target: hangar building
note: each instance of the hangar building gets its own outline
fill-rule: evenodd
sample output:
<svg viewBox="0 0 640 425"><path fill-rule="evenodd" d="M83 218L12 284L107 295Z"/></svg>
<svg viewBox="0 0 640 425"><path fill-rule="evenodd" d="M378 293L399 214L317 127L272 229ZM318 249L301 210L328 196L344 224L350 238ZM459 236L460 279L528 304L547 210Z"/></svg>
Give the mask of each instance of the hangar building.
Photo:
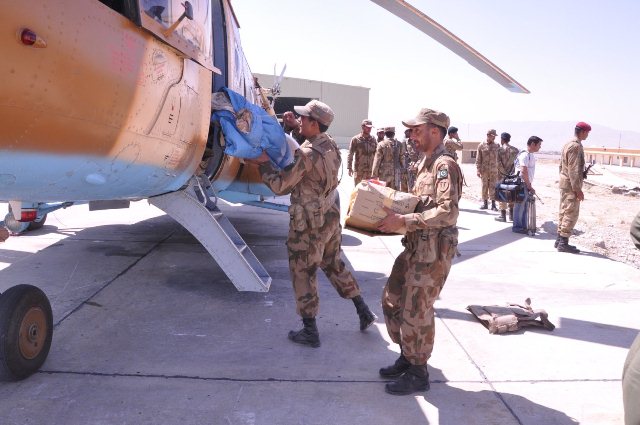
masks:
<svg viewBox="0 0 640 425"><path fill-rule="evenodd" d="M363 119L368 118L369 106L369 88L296 78L285 77L281 83L281 95L276 100L274 108L279 119L286 110L293 110L293 106L303 105L313 99L317 99L329 105L335 113L335 118L328 131L341 148L347 148L352 137L361 131L361 123ZM260 85L265 88L272 87L274 80L274 75L254 73Z"/></svg>

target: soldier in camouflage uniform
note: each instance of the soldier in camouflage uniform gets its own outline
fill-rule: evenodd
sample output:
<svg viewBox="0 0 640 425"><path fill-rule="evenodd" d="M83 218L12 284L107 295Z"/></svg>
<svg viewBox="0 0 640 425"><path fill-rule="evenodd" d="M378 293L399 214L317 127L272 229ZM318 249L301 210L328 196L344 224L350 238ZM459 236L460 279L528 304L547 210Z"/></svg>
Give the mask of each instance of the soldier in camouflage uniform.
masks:
<svg viewBox="0 0 640 425"><path fill-rule="evenodd" d="M401 354L394 364L378 371L383 378L398 378L394 382L386 384L385 389L389 394L402 395L429 390L429 378L426 365L432 353L435 333L434 326L434 303L443 287L449 273L453 257L456 252L458 232L456 224L459 213L458 204L462 189L462 173L457 163L447 152L442 142L450 121L444 113L424 108L415 119L408 120L402 123L412 129L412 137L425 155L418 165L418 174L413 193L421 198L415 213L401 215L387 209L388 214L379 224L379 229L384 232L392 232L406 226L407 233L403 241L405 249L396 259L382 295L382 305L388 332L392 341L400 345Z"/></svg>
<svg viewBox="0 0 640 425"><path fill-rule="evenodd" d="M347 167L349 176L354 176L354 184L357 185L360 181L370 179L373 161L377 146L376 140L371 135L372 124L371 120L366 119L362 121L362 132L351 139L347 161L348 161Z"/></svg>
<svg viewBox="0 0 640 425"><path fill-rule="evenodd" d="M445 147L449 153L453 155L454 158L457 162L458 158L457 151L461 151L463 149L463 145L458 135L458 127L452 126L448 129L447 136L443 142Z"/></svg>
<svg viewBox="0 0 640 425"><path fill-rule="evenodd" d="M580 202L584 200L584 195L582 190L584 175L584 169L585 163L583 146L581 142L587 139L592 126L584 122L578 122L575 128L575 137L564 145L561 153L560 174L559 178L560 198L558 229L558 235L554 245L559 252L580 253L579 249L572 245L569 245L568 240L571 235L579 215Z"/></svg>
<svg viewBox="0 0 640 425"><path fill-rule="evenodd" d="M283 114L283 128L284 132L290 135L296 140L298 144L302 144L305 139L300 133L300 122L296 118L293 112L288 111Z"/></svg>
<svg viewBox="0 0 640 425"><path fill-rule="evenodd" d="M415 141L410 137L411 131L410 129L405 129L405 138L403 142L405 145L405 160L403 165L407 175L407 186L408 192L412 191L415 181L417 173L417 165L422 157L422 153L418 149Z"/></svg>
<svg viewBox="0 0 640 425"><path fill-rule="evenodd" d="M519 153L519 150L513 146L509 144L511 137L510 133L503 132L501 135L501 145L498 152L498 180L505 176L511 175L515 173L515 169L514 162ZM499 204L500 216L495 218L497 221L506 222L507 218L506 210L508 206L509 214L509 220L513 221L513 213L514 203L509 201L509 203L500 201Z"/></svg>
<svg viewBox="0 0 640 425"><path fill-rule="evenodd" d="M372 176L377 179L386 182L386 186L396 190L407 192L407 182L405 177L403 180L402 166L402 162L404 158L405 146L395 138L395 127L387 127L385 130L385 139L378 144L374 158L372 170Z"/></svg>
<svg viewBox="0 0 640 425"><path fill-rule="evenodd" d="M361 297L359 286L341 258L341 237L340 210L337 197L338 171L341 165L340 152L334 141L326 132L334 116L333 111L324 103L314 100L302 107L295 107L296 112L301 115L301 132L307 139L294 154L294 163L279 172L272 167L265 152L253 162L260 163L260 171L263 180L276 195L291 194L289 211L290 223L287 244L289 263L298 314L303 320L303 328L298 331L290 331L288 336L293 342L318 348L320 341L316 321L319 302L316 271L319 266L341 297L353 300L360 322L360 330L364 330L374 323L376 317Z"/></svg>
<svg viewBox="0 0 640 425"><path fill-rule="evenodd" d="M482 181L482 191L481 195L483 202L480 209L488 209L488 199L492 201L491 209L497 212L497 207L495 201L495 185L498 181L498 152L499 148L495 142L495 138L497 134L496 130L492 129L487 132L487 140L478 146L476 158L477 175Z"/></svg>

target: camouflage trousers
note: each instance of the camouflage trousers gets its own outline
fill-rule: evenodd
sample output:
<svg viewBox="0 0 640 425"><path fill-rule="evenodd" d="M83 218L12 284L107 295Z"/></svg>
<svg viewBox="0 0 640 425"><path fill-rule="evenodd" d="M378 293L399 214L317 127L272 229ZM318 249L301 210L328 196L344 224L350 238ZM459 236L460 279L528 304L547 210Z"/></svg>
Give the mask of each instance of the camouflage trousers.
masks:
<svg viewBox="0 0 640 425"><path fill-rule="evenodd" d="M371 179L371 170L365 171L367 170L356 170L354 173L354 185L356 185L363 180L367 180Z"/></svg>
<svg viewBox="0 0 640 425"><path fill-rule="evenodd" d="M497 174L491 173L481 173L482 188L482 192L481 194L482 200L490 200L495 201L495 186L498 180Z"/></svg>
<svg viewBox="0 0 640 425"><path fill-rule="evenodd" d="M512 209L514 208L514 203L512 202L505 202L499 201L499 210L506 210L507 208Z"/></svg>
<svg viewBox="0 0 640 425"><path fill-rule="evenodd" d="M360 295L359 286L341 258L341 229L339 211L333 207L329 212L325 213L325 224L317 229L307 229L301 232L293 230L290 226L287 242L289 264L296 304L297 313L303 318L315 318L319 309L319 300L316 274L318 267L321 268L335 289L342 298L349 299Z"/></svg>
<svg viewBox="0 0 640 425"><path fill-rule="evenodd" d="M558 226L558 235L564 237L571 237L574 226L577 222L579 216L580 202L577 198L576 194L570 189L560 189L560 200Z"/></svg>
<svg viewBox="0 0 640 425"><path fill-rule="evenodd" d="M400 345L403 354L412 365L425 365L430 357L433 349L435 333L434 312L434 303L443 287L451 267L452 255L442 259L437 259L431 263L424 263L416 261L414 252L406 248L396 259L382 295L382 306L388 333L392 341Z"/></svg>

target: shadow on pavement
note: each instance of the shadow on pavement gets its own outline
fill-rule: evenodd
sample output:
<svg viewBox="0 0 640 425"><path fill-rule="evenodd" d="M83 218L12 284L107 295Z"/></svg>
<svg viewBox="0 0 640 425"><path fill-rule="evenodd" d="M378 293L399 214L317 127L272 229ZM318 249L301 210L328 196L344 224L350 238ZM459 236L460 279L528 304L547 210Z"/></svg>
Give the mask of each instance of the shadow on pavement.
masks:
<svg viewBox="0 0 640 425"><path fill-rule="evenodd" d="M562 412L533 402L524 397L514 394L498 392L494 390L468 391L451 386L441 370L428 365L431 378L431 389L423 398L437 409L439 417L438 425L482 424L505 423L510 417L520 424L569 425L574 425L580 423ZM455 400L461 409L452 409L451 399ZM484 418L476 415L483 412L488 412L488 417ZM493 409L486 409L488 404L495 405ZM442 384L446 385L446 389L437 388ZM501 406L504 410L496 409ZM477 409L481 405L484 409Z"/></svg>

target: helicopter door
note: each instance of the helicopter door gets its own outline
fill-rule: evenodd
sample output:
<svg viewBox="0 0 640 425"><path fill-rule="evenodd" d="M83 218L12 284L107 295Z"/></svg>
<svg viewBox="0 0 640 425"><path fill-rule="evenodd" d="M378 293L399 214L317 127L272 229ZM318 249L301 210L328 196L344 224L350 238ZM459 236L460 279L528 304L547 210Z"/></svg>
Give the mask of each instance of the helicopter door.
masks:
<svg viewBox="0 0 640 425"><path fill-rule="evenodd" d="M141 23L144 28L152 32L161 39L206 68L218 74L221 73L213 64L212 30L210 0L138 0L140 9Z"/></svg>

